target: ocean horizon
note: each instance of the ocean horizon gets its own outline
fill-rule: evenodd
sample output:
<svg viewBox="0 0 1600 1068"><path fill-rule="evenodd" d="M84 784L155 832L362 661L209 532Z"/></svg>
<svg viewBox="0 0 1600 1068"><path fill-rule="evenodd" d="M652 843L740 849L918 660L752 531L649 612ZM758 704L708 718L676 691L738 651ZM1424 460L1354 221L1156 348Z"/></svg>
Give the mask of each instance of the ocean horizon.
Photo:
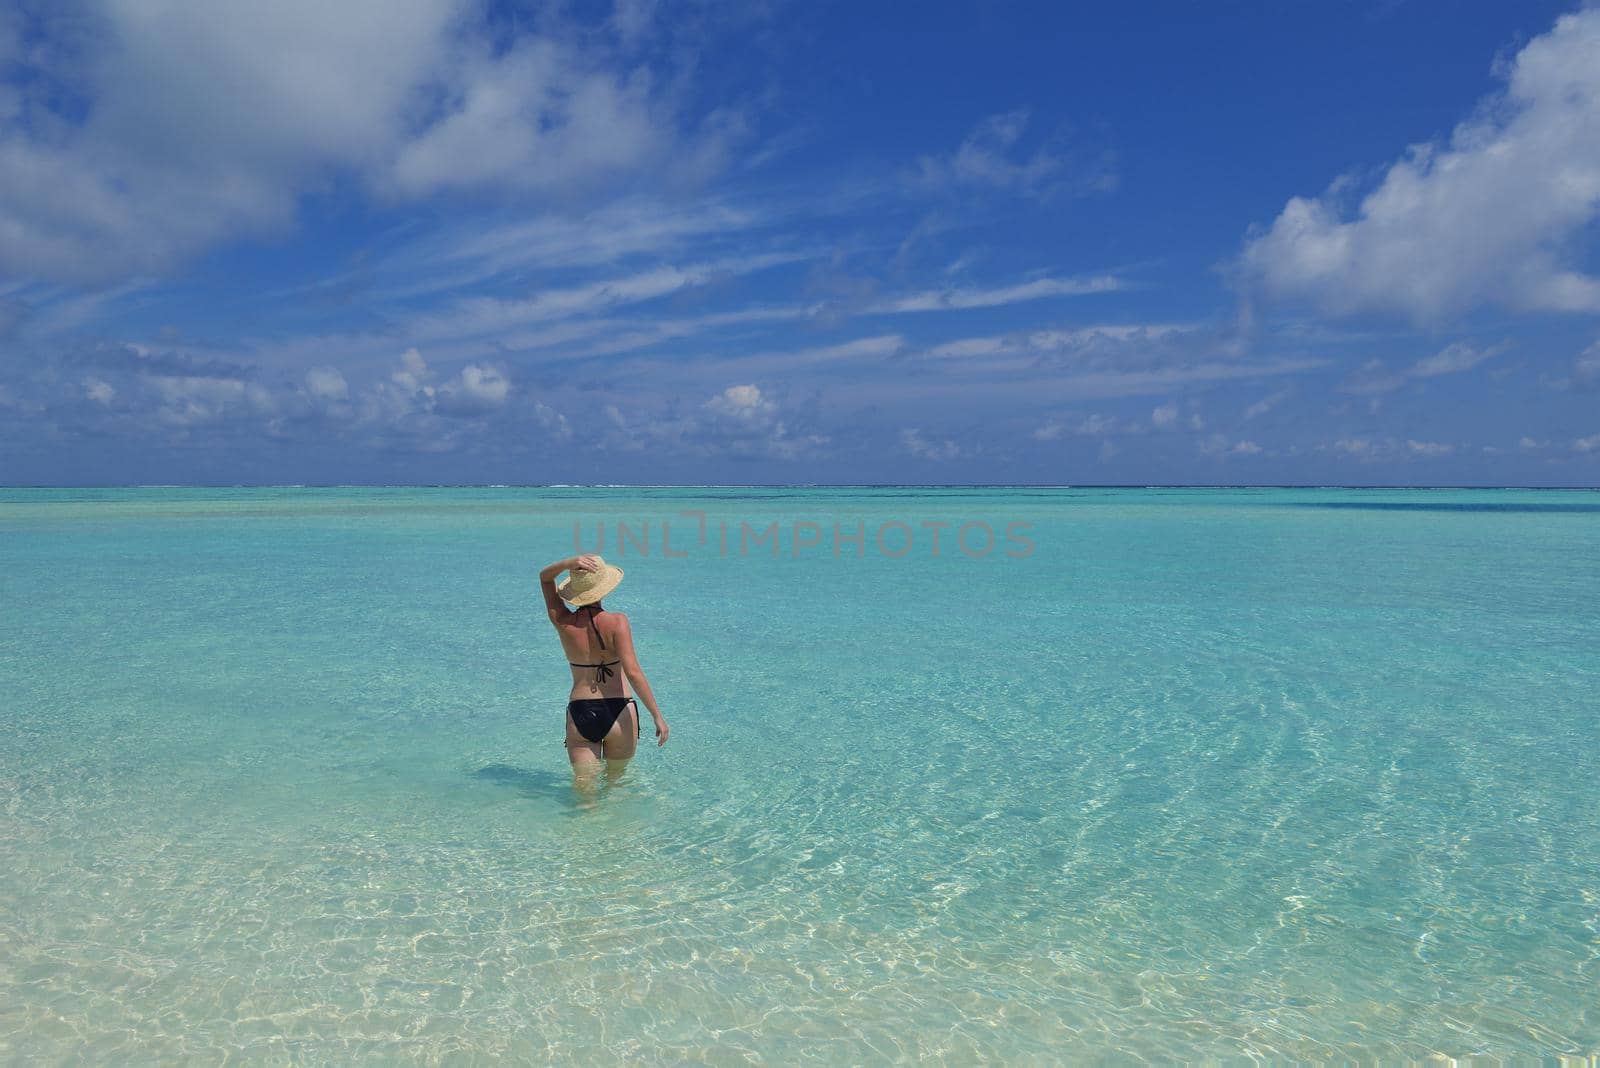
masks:
<svg viewBox="0 0 1600 1068"><path fill-rule="evenodd" d="M238 489L732 489L744 488L787 489L1122 489L1143 490L1180 489L1423 490L1473 490L1598 491L1600 485L1588 484L1408 483L1278 483L1256 482L1230 483L1033 483L1017 482L971 483L866 482L856 483L814 482L682 483L504 483L458 482L422 483L383 482L273 483L244 482L151 483L17 484L0 483L0 490L129 490L170 489L183 490Z"/></svg>
<svg viewBox="0 0 1600 1068"><path fill-rule="evenodd" d="M1592 488L833 486L0 488L0 715L0 1060L141 1063L537 1062L1046 1064L1077 1061L1543 1059L1600 1055L1600 668L1600 503ZM663 750L645 740L625 775L591 790L574 786L561 741L569 675L535 586L539 566L597 549L628 572L605 606L630 615L641 660L673 729Z"/></svg>

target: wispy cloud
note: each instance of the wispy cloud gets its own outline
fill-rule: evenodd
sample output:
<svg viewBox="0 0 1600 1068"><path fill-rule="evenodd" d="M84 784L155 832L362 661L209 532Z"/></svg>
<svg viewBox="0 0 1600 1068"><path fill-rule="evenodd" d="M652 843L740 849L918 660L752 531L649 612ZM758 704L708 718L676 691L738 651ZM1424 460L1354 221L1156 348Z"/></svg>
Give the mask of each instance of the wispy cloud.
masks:
<svg viewBox="0 0 1600 1068"><path fill-rule="evenodd" d="M1319 449L1364 462L1440 459L1454 454L1458 449L1454 444L1410 439L1399 439L1389 436L1349 436L1321 445Z"/></svg>
<svg viewBox="0 0 1600 1068"><path fill-rule="evenodd" d="M1486 347L1477 347L1460 342L1449 345L1437 353L1418 361L1409 369L1409 376L1417 378L1436 377L1442 375L1459 373L1469 370L1509 349L1509 342Z"/></svg>
<svg viewBox="0 0 1600 1068"><path fill-rule="evenodd" d="M927 187L937 189L974 189L997 190L1032 196L1046 196L1066 190L1081 193L1108 192L1116 188L1117 175L1112 154L1107 150L1071 152L1063 136L1052 137L1028 152L1021 146L1032 120L1028 110L1017 110L990 116L978 124L954 152L943 156L924 155L919 162L918 182Z"/></svg>
<svg viewBox="0 0 1600 1068"><path fill-rule="evenodd" d="M574 215L545 213L527 218L426 235L393 251L384 272L398 276L378 291L384 299L400 300L457 290L525 270L545 271L610 265L632 258L670 256L725 236L750 232L765 221L758 212L713 202L682 207L632 198Z"/></svg>
<svg viewBox="0 0 1600 1068"><path fill-rule="evenodd" d="M942 311L994 307L1051 298L1081 296L1111 292L1123 288L1126 284L1111 274L1072 278L1045 278L1010 286L991 288L955 288L917 293L889 300L872 306L869 311L877 313L900 313Z"/></svg>
<svg viewBox="0 0 1600 1068"><path fill-rule="evenodd" d="M1265 414L1281 403L1291 395L1292 389L1281 389L1268 394L1245 409L1242 417L1246 420L1252 420Z"/></svg>
<svg viewBox="0 0 1600 1068"><path fill-rule="evenodd" d="M1373 396L1391 393L1418 379L1427 379L1465 372L1508 350L1509 342L1481 348L1457 341L1402 370L1391 371L1382 360L1373 359L1366 362L1345 378L1338 388L1343 392L1359 395Z"/></svg>
<svg viewBox="0 0 1600 1068"><path fill-rule="evenodd" d="M422 315L408 325L409 334L418 341L468 338L507 331L530 324L577 317L607 309L643 303L723 279L741 276L799 260L798 254L772 253L689 265L685 267L663 266L627 276L599 280L569 287L546 289L524 299L479 297L463 298L445 313Z"/></svg>

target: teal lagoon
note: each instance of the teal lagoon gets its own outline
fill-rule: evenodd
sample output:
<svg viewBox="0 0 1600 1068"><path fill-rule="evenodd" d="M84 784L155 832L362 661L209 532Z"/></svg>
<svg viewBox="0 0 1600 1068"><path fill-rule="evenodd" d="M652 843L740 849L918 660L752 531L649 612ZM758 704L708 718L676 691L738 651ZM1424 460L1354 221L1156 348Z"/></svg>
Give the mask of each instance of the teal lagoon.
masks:
<svg viewBox="0 0 1600 1068"><path fill-rule="evenodd" d="M1600 494L1578 491L495 488L475 489L0 490L0 1059L16 1063L450 1063L1052 1063L1069 1060L1525 1058L1600 1054ZM628 570L608 607L626 612L674 736L597 790L574 789L561 741L568 673L536 592L535 569L575 550L575 539Z"/></svg>

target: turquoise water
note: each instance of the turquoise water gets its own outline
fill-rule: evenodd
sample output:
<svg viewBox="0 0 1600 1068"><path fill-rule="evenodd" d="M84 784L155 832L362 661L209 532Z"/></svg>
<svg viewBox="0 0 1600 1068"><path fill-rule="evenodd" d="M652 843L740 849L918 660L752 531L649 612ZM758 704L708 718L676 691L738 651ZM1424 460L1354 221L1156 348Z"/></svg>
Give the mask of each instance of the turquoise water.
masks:
<svg viewBox="0 0 1600 1068"><path fill-rule="evenodd" d="M1600 493L1547 491L441 489L437 490L0 490L0 1057L18 1061L440 1062L883 1063L902 1061L1045 1063L1066 1059L1527 1057L1600 1050ZM573 551L573 523L629 575L608 606L631 614L641 657L674 730L664 751L647 745L622 779L589 793L573 790L561 742L567 671L532 584L535 567ZM780 525L780 545L738 553L738 522ZM963 554L953 538L969 522L998 534L987 556ZM651 528L650 554L616 548L616 522ZM833 523L868 530L864 554L832 550ZM822 524L822 545L792 549L793 522ZM922 523L950 521L936 558ZM718 523L736 532L720 557Z"/></svg>

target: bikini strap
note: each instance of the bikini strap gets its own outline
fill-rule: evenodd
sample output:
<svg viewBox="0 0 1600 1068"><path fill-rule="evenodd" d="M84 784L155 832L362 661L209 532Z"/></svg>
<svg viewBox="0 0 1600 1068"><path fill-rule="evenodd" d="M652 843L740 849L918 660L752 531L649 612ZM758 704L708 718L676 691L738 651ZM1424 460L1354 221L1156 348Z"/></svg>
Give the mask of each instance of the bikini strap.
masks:
<svg viewBox="0 0 1600 1068"><path fill-rule="evenodd" d="M594 620L594 608L590 604L588 619L589 624L602 651L601 662L595 665L595 685L601 685L614 674L610 666L604 660L604 652L607 648Z"/></svg>

